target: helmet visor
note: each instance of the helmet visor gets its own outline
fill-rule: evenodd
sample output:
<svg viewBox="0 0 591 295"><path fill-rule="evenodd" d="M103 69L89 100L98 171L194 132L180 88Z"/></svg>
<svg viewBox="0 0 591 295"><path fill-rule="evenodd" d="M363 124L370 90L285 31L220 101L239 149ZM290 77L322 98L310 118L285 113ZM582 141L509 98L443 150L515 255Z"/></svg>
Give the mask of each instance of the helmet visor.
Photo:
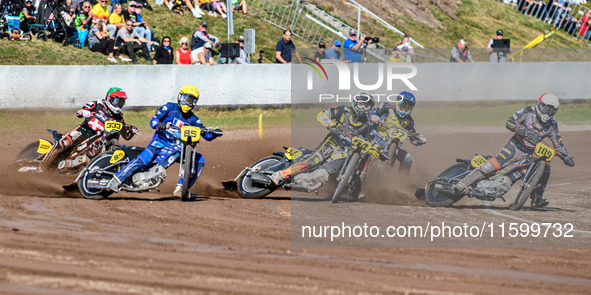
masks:
<svg viewBox="0 0 591 295"><path fill-rule="evenodd" d="M399 102L398 106L400 110L401 111L406 113L410 113L413 109L415 104L410 101L406 100L401 100L403 101Z"/></svg>
<svg viewBox="0 0 591 295"><path fill-rule="evenodd" d="M195 97L195 96L188 94L181 94L179 99L179 103L183 105L186 105L191 107L195 107L196 103L197 105L198 98Z"/></svg>
<svg viewBox="0 0 591 295"><path fill-rule="evenodd" d="M552 117L556 114L557 110L553 106L541 104L540 107L541 113L545 114L551 117Z"/></svg>
<svg viewBox="0 0 591 295"><path fill-rule="evenodd" d="M120 109L124 107L125 103L125 99L124 98L116 97L111 97L110 100L111 104L116 107Z"/></svg>
<svg viewBox="0 0 591 295"><path fill-rule="evenodd" d="M359 109L365 111L363 112L368 112L371 108L372 107L372 103L369 101L359 101L356 103L356 107Z"/></svg>

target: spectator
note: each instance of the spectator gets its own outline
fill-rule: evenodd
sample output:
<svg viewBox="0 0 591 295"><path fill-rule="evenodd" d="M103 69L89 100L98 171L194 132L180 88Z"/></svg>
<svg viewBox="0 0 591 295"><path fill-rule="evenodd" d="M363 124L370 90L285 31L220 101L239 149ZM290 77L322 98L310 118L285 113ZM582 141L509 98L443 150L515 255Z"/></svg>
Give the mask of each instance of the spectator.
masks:
<svg viewBox="0 0 591 295"><path fill-rule="evenodd" d="M278 41L276 47L276 56L275 63L292 64L292 50L294 51L299 63L303 63L302 62L301 58L295 46L295 45L291 39L292 34L290 29L286 29L283 34L283 38Z"/></svg>
<svg viewBox="0 0 591 295"><path fill-rule="evenodd" d="M115 41L112 37L111 39L107 33L106 35L104 22L101 18L96 23L90 30L88 37L88 43L89 49L93 52L100 52L109 54L107 60L113 63L117 63L117 61L114 57L114 45Z"/></svg>
<svg viewBox="0 0 591 295"><path fill-rule="evenodd" d="M392 49L391 55L388 60L389 63L397 63L401 61L400 58L400 51L397 46L397 48Z"/></svg>
<svg viewBox="0 0 591 295"><path fill-rule="evenodd" d="M203 11L207 11L209 16L215 17L216 15L215 10L213 6L213 3L209 0L199 0L201 10Z"/></svg>
<svg viewBox="0 0 591 295"><path fill-rule="evenodd" d="M121 29L125 27L125 22L122 12L123 14L123 7L118 3L114 5L113 13L109 16L109 22L110 24L115 26L117 30ZM114 34L110 36L116 36L116 34Z"/></svg>
<svg viewBox="0 0 591 295"><path fill-rule="evenodd" d="M133 22L130 20L126 20L126 25L125 29L119 30L117 38L125 44L120 46L122 52L127 51L131 59L135 64L139 63L137 59L135 51L141 48L144 58L151 63L152 59L147 48L147 44L151 42L138 34L133 28Z"/></svg>
<svg viewBox="0 0 591 295"><path fill-rule="evenodd" d="M171 45L171 41L170 37L166 36L162 38L162 45L158 47L156 51L153 59L153 63L154 65L159 64L172 64L173 62L173 49Z"/></svg>
<svg viewBox="0 0 591 295"><path fill-rule="evenodd" d="M569 34L573 35L576 33L576 29L579 25L579 21L569 13L572 9L570 7L566 7L564 10L561 14L560 19L557 25L557 27L562 29L568 33ZM569 4L567 3L564 5L566 6Z"/></svg>
<svg viewBox="0 0 591 295"><path fill-rule="evenodd" d="M401 62L410 63L412 62L412 58L410 54L409 53L409 49L407 46L403 45L399 45L397 48L399 52L399 61Z"/></svg>
<svg viewBox="0 0 591 295"><path fill-rule="evenodd" d="M176 63L179 64L189 65L192 64L191 56L191 52L189 48L189 44L188 38L184 37L183 36L180 40L180 45L181 47L175 51L175 55Z"/></svg>
<svg viewBox="0 0 591 295"><path fill-rule="evenodd" d="M32 0L26 0L25 5L19 14L20 20L20 29L25 32L29 32L29 25L31 25L35 23L36 19L36 9L34 5L32 4Z"/></svg>
<svg viewBox="0 0 591 295"><path fill-rule="evenodd" d="M107 5L107 0L99 0L97 4L92 8L91 13L92 13L94 22L97 22L98 19L103 20L103 25L104 23L107 27L108 32L110 36L115 37L116 35L117 27L113 24L106 24L109 20L109 8Z"/></svg>
<svg viewBox="0 0 591 295"><path fill-rule="evenodd" d="M589 27L591 23L591 10L587 10L586 14L581 18L580 23L579 36L585 39L589 40L591 37L591 30L589 30Z"/></svg>
<svg viewBox="0 0 591 295"><path fill-rule="evenodd" d="M183 0L163 0L163 3L174 13L176 13L182 16L184 15L184 10L186 7L186 6ZM201 17L200 15L199 18Z"/></svg>
<svg viewBox="0 0 591 295"><path fill-rule="evenodd" d="M191 38L191 45L190 47L192 51L198 48L203 46L204 44L209 43L214 47L219 47L219 39L216 37L207 33L207 22L203 21L202 21L199 26L193 34Z"/></svg>
<svg viewBox="0 0 591 295"><path fill-rule="evenodd" d="M410 37L405 33L399 45L402 45L408 47L407 54L411 60L414 59L414 46L413 48L410 41Z"/></svg>
<svg viewBox="0 0 591 295"><path fill-rule="evenodd" d="M131 20L133 24L133 28L139 35L139 36L144 38L149 41L151 41L151 37L151 33L145 22L140 21L137 13L136 12L137 6L137 2L131 1L128 6L128 8L123 14L125 21ZM151 42L147 46L148 50L151 50Z"/></svg>
<svg viewBox="0 0 591 295"><path fill-rule="evenodd" d="M318 62L319 62L323 59L327 59L326 58L325 50L326 46L325 42L319 42L318 45L318 50L315 54L314 59Z"/></svg>
<svg viewBox="0 0 591 295"><path fill-rule="evenodd" d="M4 14L5 13L8 15L14 16L19 15L22 11L22 1L20 0L0 0L0 14ZM16 39L20 38L20 33L19 31L19 37Z"/></svg>
<svg viewBox="0 0 591 295"><path fill-rule="evenodd" d="M60 15L68 27L72 26L76 17L76 14L75 9L71 8L72 4L72 0L67 0L63 2L62 2L58 9L59 9Z"/></svg>
<svg viewBox="0 0 591 295"><path fill-rule="evenodd" d="M244 0L232 0L232 3L231 3L233 11L236 12L242 12L243 16L247 16L246 5L246 1Z"/></svg>
<svg viewBox="0 0 591 295"><path fill-rule="evenodd" d="M143 18L141 15L143 6L141 3L137 3L136 12L137 19L140 23L144 24L143 26L146 31L146 35L149 35L149 39L148 37L145 38L151 41L155 40L154 39L154 31L145 25L144 21L143 23ZM151 51L151 47L149 45L148 47ZM159 44L155 45L158 46L158 45Z"/></svg>
<svg viewBox="0 0 591 295"><path fill-rule="evenodd" d="M85 0L72 0L70 8L73 9L75 14L79 13L81 11L81 7L82 7Z"/></svg>
<svg viewBox="0 0 591 295"><path fill-rule="evenodd" d="M451 51L450 62L465 62L467 61L474 62L467 46L467 42L466 41L462 39L457 45L453 47Z"/></svg>
<svg viewBox="0 0 591 295"><path fill-rule="evenodd" d="M212 3L215 10L224 18L228 17L227 16L226 13L227 11L226 6L224 2L219 0L211 0Z"/></svg>
<svg viewBox="0 0 591 295"><path fill-rule="evenodd" d="M325 54L327 59L334 59L341 60L340 47L341 49L341 42L340 40L336 40L335 42L334 40L333 46L327 50L326 50Z"/></svg>
<svg viewBox="0 0 591 295"><path fill-rule="evenodd" d="M243 36L239 36L237 40L240 46L240 55L237 59L237 63L240 64L251 64L251 62L248 55L246 53L244 49L244 38Z"/></svg>
<svg viewBox="0 0 591 295"><path fill-rule="evenodd" d="M82 9L77 15L75 20L75 24L76 28L81 29L89 29L90 27L90 23L92 20L92 14L90 13L91 5L89 1L85 1L82 5Z"/></svg>
<svg viewBox="0 0 591 295"><path fill-rule="evenodd" d="M506 62L507 60L507 54L510 53L510 48L506 51L494 51L493 44L493 39L491 39L488 44L487 47L487 52L489 55L489 62ZM502 30L497 30L496 35L496 39L498 40L502 40L504 35Z"/></svg>
<svg viewBox="0 0 591 295"><path fill-rule="evenodd" d="M216 64L216 63L212 56L211 49L213 46L209 43L205 43L205 45L196 49L192 51L191 52L191 63L194 64Z"/></svg>
<svg viewBox="0 0 591 295"><path fill-rule="evenodd" d="M344 60L353 63L359 63L363 60L361 54L363 50L362 46L365 40L365 36L362 35L359 39L359 42L357 42L357 31L351 29L349 33L349 38L345 41L343 45L344 49ZM372 42L372 40L368 40L368 44Z"/></svg>

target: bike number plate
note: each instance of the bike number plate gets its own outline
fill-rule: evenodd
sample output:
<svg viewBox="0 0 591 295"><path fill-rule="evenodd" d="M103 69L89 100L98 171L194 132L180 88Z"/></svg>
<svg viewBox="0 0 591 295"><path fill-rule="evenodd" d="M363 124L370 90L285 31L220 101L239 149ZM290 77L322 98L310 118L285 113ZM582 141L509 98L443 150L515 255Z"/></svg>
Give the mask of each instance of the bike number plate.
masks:
<svg viewBox="0 0 591 295"><path fill-rule="evenodd" d="M181 140L186 142L190 137L192 141L193 142L198 142L200 138L201 129L199 127L189 126L183 126L181 129Z"/></svg>
<svg viewBox="0 0 591 295"><path fill-rule="evenodd" d="M471 163L472 167L476 168L484 165L485 164L487 160L482 156L478 155L479 156L475 156L471 161Z"/></svg>
<svg viewBox="0 0 591 295"><path fill-rule="evenodd" d="M302 155L302 153L301 151L289 148L288 150L287 148L285 155L287 159L291 161L292 160L296 159Z"/></svg>
<svg viewBox="0 0 591 295"><path fill-rule="evenodd" d="M49 142L45 140L41 139L39 139L39 143L37 151L38 153L43 154L47 153L52 147L52 144Z"/></svg>
<svg viewBox="0 0 591 295"><path fill-rule="evenodd" d="M364 140L359 137L354 137L352 141L354 147L360 147L362 153L367 153L371 147L371 144L368 142Z"/></svg>
<svg viewBox="0 0 591 295"><path fill-rule="evenodd" d="M397 128L390 128L389 131L389 136L394 139L394 138L398 138L401 142L405 140L407 135L406 134L406 133L401 130Z"/></svg>
<svg viewBox="0 0 591 295"><path fill-rule="evenodd" d="M555 150L553 148L549 147L541 142L540 142L536 145L535 150L535 154L541 157L546 157L546 161L551 161L555 154Z"/></svg>
<svg viewBox="0 0 591 295"><path fill-rule="evenodd" d="M110 162L111 164L115 163L119 161L125 157L125 152L122 150L117 150L115 151L114 151L112 156L110 160Z"/></svg>
<svg viewBox="0 0 591 295"><path fill-rule="evenodd" d="M123 124L121 122L111 121L106 121L105 124L105 130L106 132L119 131L123 128Z"/></svg>

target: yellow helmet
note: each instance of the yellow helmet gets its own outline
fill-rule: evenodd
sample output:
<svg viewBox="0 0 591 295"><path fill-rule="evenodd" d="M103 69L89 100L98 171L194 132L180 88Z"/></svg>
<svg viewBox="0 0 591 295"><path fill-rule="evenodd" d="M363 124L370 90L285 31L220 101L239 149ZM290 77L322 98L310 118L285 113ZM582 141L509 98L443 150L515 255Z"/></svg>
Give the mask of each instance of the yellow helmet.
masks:
<svg viewBox="0 0 591 295"><path fill-rule="evenodd" d="M195 86L187 84L181 88L178 97L177 102L183 113L186 113L192 110L196 105L198 101L199 97L199 91Z"/></svg>

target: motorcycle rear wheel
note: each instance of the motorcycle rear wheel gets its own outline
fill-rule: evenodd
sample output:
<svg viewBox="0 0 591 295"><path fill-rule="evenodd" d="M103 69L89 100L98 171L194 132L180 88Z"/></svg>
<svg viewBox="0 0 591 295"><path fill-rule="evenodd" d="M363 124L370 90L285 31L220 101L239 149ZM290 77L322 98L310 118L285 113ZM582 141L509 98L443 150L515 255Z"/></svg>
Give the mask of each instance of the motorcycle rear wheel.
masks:
<svg viewBox="0 0 591 295"><path fill-rule="evenodd" d="M539 182L543 174L545 166L545 162L541 161L536 164L532 171L529 175L527 179L524 179L523 185L520 190L514 202L510 207L514 211L520 210L524 204L530 197L533 191Z"/></svg>
<svg viewBox="0 0 591 295"><path fill-rule="evenodd" d="M184 159L183 180L181 188L181 201L187 201L190 199L189 186L191 177L191 173L194 163L192 157L193 153L193 149L190 145L186 145L184 152Z"/></svg>
<svg viewBox="0 0 591 295"><path fill-rule="evenodd" d="M42 154L37 152L38 147L39 145L39 141L36 141L29 144L22 149L17 156L13 164L12 163L9 167L11 170L18 171L21 167L26 166L37 159L44 154Z"/></svg>
<svg viewBox="0 0 591 295"><path fill-rule="evenodd" d="M346 187L350 184L351 176L352 176L357 165L357 163L361 155L357 152L351 156L348 163L344 173L343 173L335 191L331 199L331 203L335 203L339 200L341 195L344 191Z"/></svg>
<svg viewBox="0 0 591 295"><path fill-rule="evenodd" d="M84 198L97 200L106 198L110 196L113 192L109 190L105 189L89 188L86 183L91 179L95 178L102 179L108 178L110 182L112 175L106 174L102 174L98 177L96 173L90 172L94 167L106 167L111 165L110 160L112 156L113 152L111 151L102 154L92 160L82 173L83 173L78 182L78 186L80 191ZM110 172L116 173L121 165L117 165L112 167Z"/></svg>
<svg viewBox="0 0 591 295"><path fill-rule="evenodd" d="M238 193L241 198L250 199L259 199L264 197L272 192L277 188L271 187L255 183L250 179L251 172L249 171L240 177L238 184ZM277 156L270 156L262 159L256 162L249 167L252 168L258 166L263 170L282 161L283 159Z"/></svg>
<svg viewBox="0 0 591 295"><path fill-rule="evenodd" d="M434 207L446 207L451 205L455 203L463 197L459 195L454 195L438 192L435 188L435 183L430 183L426 190L426 201L429 206ZM466 172L468 168L466 163L458 163L451 166L442 172L437 178L443 177L452 178Z"/></svg>

